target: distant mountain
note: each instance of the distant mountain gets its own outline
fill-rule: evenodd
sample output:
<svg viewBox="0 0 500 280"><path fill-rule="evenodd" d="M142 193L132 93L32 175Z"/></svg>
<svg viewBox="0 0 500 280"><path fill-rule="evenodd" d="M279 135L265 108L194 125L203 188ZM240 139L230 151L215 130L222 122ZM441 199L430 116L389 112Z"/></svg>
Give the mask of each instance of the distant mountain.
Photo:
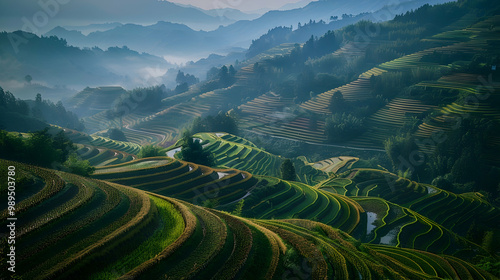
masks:
<svg viewBox="0 0 500 280"><path fill-rule="evenodd" d="M276 10L290 10L295 9L302 8L306 6L311 2L313 2L310 0L303 0L293 3L289 3L283 6ZM313 0L316 1L318 0Z"/></svg>
<svg viewBox="0 0 500 280"><path fill-rule="evenodd" d="M57 27L46 34L64 38L72 45L89 47L96 46L103 48L114 46L127 46L133 49L161 56L179 56L184 57L188 60L195 60L207 56L212 53L228 53L230 48L237 47L248 48L253 40L258 38L272 28L279 26L296 26L300 22L304 24L312 20L329 22L331 16L337 16L341 18L343 14L358 14L381 10L387 2L380 0L375 1L363 0L354 0L349 2L325 1L310 2L306 7L284 11L271 11L254 20L241 20L231 25L219 28L213 31L197 31L184 25L162 21L152 25L125 24L106 31L90 33L86 36L80 33L71 32ZM415 8L426 3L440 3L446 0L407 0L401 2L396 9L389 10L385 17L366 17L373 21L387 20L399 13ZM344 25L336 23L327 28L338 28L354 22L349 19ZM323 29L318 33L307 34L306 38L314 34L321 34L327 31Z"/></svg>
<svg viewBox="0 0 500 280"><path fill-rule="evenodd" d="M254 14L256 13L248 14L236 9L226 8L223 9L201 10L203 12L211 16L221 17L225 17L231 20L239 21L240 20L252 20L257 18L261 16L260 14Z"/></svg>
<svg viewBox="0 0 500 280"><path fill-rule="evenodd" d="M226 27L222 27L214 31L215 34L226 34L235 40L235 45L248 46L251 40L259 37L270 29L279 26L290 26L297 27L299 22L303 24L313 20L320 21L318 20L330 21L330 16L335 16L342 17L343 14L354 15L381 10L387 5L387 1L381 0L364 0L340 1L329 0L325 1L315 1L302 8L284 11L270 11L259 18L251 21L239 21ZM408 11L404 9L391 9L387 15L390 18L372 18L372 21L388 20L400 13ZM420 5L427 3L432 3L434 4L448 2L447 0L432 0L428 1L418 1ZM409 0L402 1L398 2L397 6L400 7L404 4L409 2L418 2Z"/></svg>
<svg viewBox="0 0 500 280"><path fill-rule="evenodd" d="M272 29L258 39L252 41L247 56L248 58L258 54L261 52L284 43L302 43L309 39L312 36L321 36L329 30L335 30L356 22L363 20L374 21L381 21L387 19L387 16L391 16L391 11L408 11L416 9L428 3L431 4L437 4L443 2L442 0L412 0L390 6L386 6L381 9L371 13L364 13L353 16L347 15L345 17L339 16L338 19L328 22L328 20L312 21L302 23L300 28L295 29L289 28L285 26Z"/></svg>
<svg viewBox="0 0 500 280"><path fill-rule="evenodd" d="M32 30L38 33L44 33L56 26L83 25L91 23L116 22L128 23L149 24L159 21L166 21L185 24L194 29L212 30L217 28L221 25L227 25L236 21L223 16L213 16L192 7L184 7L167 1L149 0L110 0L106 1L94 0L89 0L85 1L64 1L68 3L58 5L56 11L57 16L51 16L49 21L42 26L34 25L38 30ZM2 1L0 12L0 26L7 30L17 30L22 28L25 23L22 19L25 18L33 24L32 15L44 11L34 1L28 0L20 0L18 1Z"/></svg>
<svg viewBox="0 0 500 280"><path fill-rule="evenodd" d="M145 26L134 24L127 24L119 26L110 30L93 32L85 36L81 32L69 31L61 27L56 27L44 35L51 36L55 36L66 39L69 44L82 47L88 47L97 46L101 48L106 48L114 46L126 46L133 49L161 56L166 55L184 56L192 54L197 54L197 59L208 55L228 43L220 38L214 38L214 35L209 32L203 31L196 31L183 24L160 21L155 24Z"/></svg>
<svg viewBox="0 0 500 280"><path fill-rule="evenodd" d="M92 32L99 31L104 31L112 29L119 26L121 26L124 24L117 22L112 22L114 23L109 23L93 24L77 26L64 26L64 30L65 29L72 31L78 31L86 35Z"/></svg>
<svg viewBox="0 0 500 280"><path fill-rule="evenodd" d="M175 4L184 7L193 8L198 10L210 16L217 17L224 17L228 19L236 21L243 20L252 20L257 18L261 16L263 14L255 13L246 13L241 11L237 9L227 8L213 9L207 10L194 6L177 3Z"/></svg>
<svg viewBox="0 0 500 280"><path fill-rule="evenodd" d="M54 37L39 37L33 34L18 31L13 33L0 32L0 59L2 66L0 70L0 83L15 86L4 87L9 90L15 91L24 84L38 84L65 87L82 88L86 86L94 86L114 84L129 87L156 85L161 83L154 78L162 75L173 65L169 64L162 58L144 53L139 53L126 47L112 47L107 49L93 48L82 49L75 47L69 46L65 40ZM25 81L25 75L30 75L33 80ZM77 35L79 32L69 32L68 34ZM13 39L19 44L10 44Z"/></svg>

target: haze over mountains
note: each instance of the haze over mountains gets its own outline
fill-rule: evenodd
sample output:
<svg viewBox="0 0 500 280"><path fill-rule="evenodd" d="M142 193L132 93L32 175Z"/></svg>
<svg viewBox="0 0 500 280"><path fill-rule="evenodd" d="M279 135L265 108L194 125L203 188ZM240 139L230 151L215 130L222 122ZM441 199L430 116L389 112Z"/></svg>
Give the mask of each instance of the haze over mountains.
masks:
<svg viewBox="0 0 500 280"><path fill-rule="evenodd" d="M301 36L295 36L291 43L304 43L311 35L320 36L328 30L337 29L363 19L374 21L388 20L398 14L418 7L426 3L439 3L443 0L415 0L403 1L394 6L385 6L387 2L380 0L376 1L358 0L339 3L335 1L303 1L286 5L282 9L295 8L290 10L270 11L257 18L234 9L204 10L197 7L179 5L165 1L140 2L136 1L113 1L101 2L94 0L86 3L74 1L46 7L49 18L45 25L35 25L34 18L24 15L34 15L43 10L40 6L22 2L2 2L0 22L5 30L24 28L39 34L45 32L44 36L56 36L66 41L68 46L61 44L56 48L43 49L44 56L32 60L25 57L35 56L38 51L30 41L25 45L23 40L16 40L12 49L12 35L2 36L4 50L0 57L10 65L0 80L4 87L22 94L35 90L31 84L24 84L24 75L32 75L38 90L49 94L54 86L79 90L87 86L120 85L129 88L165 83L169 88L175 86L176 68L172 64L194 61L180 68L203 80L206 72L212 67L243 60L250 44L271 29L278 26L291 26L296 30L299 23L310 23ZM90 49L80 52L88 58L78 60L63 54L78 51L74 49L65 51L61 50L71 46ZM31 55L16 54L15 50L19 44L22 51ZM58 99L62 98L57 91L53 89L51 97ZM100 56L109 58L97 60L90 57ZM113 47L112 57L105 51ZM60 25L48 30L54 24ZM196 63L201 58L209 58Z"/></svg>
<svg viewBox="0 0 500 280"><path fill-rule="evenodd" d="M132 49L146 52L160 56L178 56L185 57L189 60L195 60L207 56L211 53L227 53L236 48L248 48L252 40L256 39L269 30L278 26L292 26L296 29L299 23L303 24L312 20L330 22L330 17L335 16L342 18L342 14L357 15L361 13L373 12L383 9L386 5L385 1L356 0L347 2L323 1L311 2L305 7L288 10L271 11L254 20L241 20L227 26L223 26L211 31L206 28L198 31L188 27L193 25L186 21L179 25L167 15L157 22L149 25L132 24L130 20L124 25L117 26L108 30L93 32L85 36L79 32L72 31L68 28L56 27L45 34L49 36L54 35L67 40L69 44L81 47L88 47L97 46L103 48L126 45ZM373 21L388 20L396 15L418 7L425 3L435 4L445 2L441 0L421 1L410 0L400 2L386 9L385 14L380 17L366 17ZM186 17L196 17L200 9L192 9L193 13ZM218 12L213 12L213 16L218 16ZM310 34L318 36L322 34ZM342 26L334 26L338 28Z"/></svg>

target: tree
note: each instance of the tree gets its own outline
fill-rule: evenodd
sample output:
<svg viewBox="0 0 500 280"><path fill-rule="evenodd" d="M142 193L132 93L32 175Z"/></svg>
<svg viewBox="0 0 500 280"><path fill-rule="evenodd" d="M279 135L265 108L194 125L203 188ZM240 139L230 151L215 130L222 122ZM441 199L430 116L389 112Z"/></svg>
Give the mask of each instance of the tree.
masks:
<svg viewBox="0 0 500 280"><path fill-rule="evenodd" d="M329 141L335 143L344 142L360 135L365 131L364 120L363 118L359 118L353 115L344 113L337 113L326 119L325 132L327 137Z"/></svg>
<svg viewBox="0 0 500 280"><path fill-rule="evenodd" d="M57 160L62 163L63 162L67 159L70 152L76 149L73 145L73 142L67 137L63 130L60 130L53 138L53 145L56 150L60 151L60 158Z"/></svg>
<svg viewBox="0 0 500 280"><path fill-rule="evenodd" d="M184 83L177 85L174 91L175 91L176 94L179 94L185 92L189 90L189 86L188 84L184 82Z"/></svg>
<svg viewBox="0 0 500 280"><path fill-rule="evenodd" d="M229 69L228 70L229 75L232 77L234 77L236 73L237 72L233 66L234 65L230 65Z"/></svg>
<svg viewBox="0 0 500 280"><path fill-rule="evenodd" d="M284 180L296 180L296 173L295 168L291 160L289 159L285 159L281 165L281 169L280 167L282 178Z"/></svg>
<svg viewBox="0 0 500 280"><path fill-rule="evenodd" d="M413 164L409 163L410 155L416 151L418 151L418 145L417 147L414 140L410 134L403 134L390 137L384 141L384 147L386 151L387 155L393 166L393 171L397 172L398 171L407 172L408 168L412 175L415 173L417 167L422 167L419 165L417 166ZM417 161L420 159L418 158L413 161Z"/></svg>
<svg viewBox="0 0 500 280"><path fill-rule="evenodd" d="M71 154L68 159L64 164L65 167L69 169L69 172L82 176L86 176L87 177L91 175L95 170L96 169L92 166L91 166L88 160L82 160L77 157L76 154Z"/></svg>
<svg viewBox="0 0 500 280"><path fill-rule="evenodd" d="M41 103L42 102L42 98L40 93L37 93L35 101L38 103Z"/></svg>
<svg viewBox="0 0 500 280"><path fill-rule="evenodd" d="M340 93L342 92L338 90L336 91L335 91L331 98L329 107L331 112L334 113L343 112L345 109L346 104L342 93Z"/></svg>
<svg viewBox="0 0 500 280"><path fill-rule="evenodd" d="M213 67L208 71L207 72L207 80L213 80L217 79L219 71L219 69L215 67Z"/></svg>
<svg viewBox="0 0 500 280"><path fill-rule="evenodd" d="M204 132L225 132L233 134L237 134L238 128L235 115L227 113L220 112L215 116L208 116L204 118L198 117L194 119L190 127L190 131L193 133Z"/></svg>
<svg viewBox="0 0 500 280"><path fill-rule="evenodd" d="M163 155L161 153L162 148L158 146L152 145L145 145L144 147L143 145L138 155L139 158L154 157Z"/></svg>
<svg viewBox="0 0 500 280"><path fill-rule="evenodd" d="M181 147L180 155L181 159L186 161L195 163L207 166L211 166L215 165L215 159L212 153L203 150L203 147L198 139L195 140L190 132L184 132L182 148Z"/></svg>
<svg viewBox="0 0 500 280"><path fill-rule="evenodd" d="M188 86L196 83L199 82L199 78L198 80L194 75L186 74L183 72L179 70L177 75L176 77L176 81L178 84L182 84L186 83Z"/></svg>
<svg viewBox="0 0 500 280"><path fill-rule="evenodd" d="M27 148L27 152L29 159L29 163L46 167L50 167L52 163L57 162L62 156L62 150L56 150L54 147L52 138L48 132L48 128L43 129L45 130L30 133L30 137L26 140Z"/></svg>
<svg viewBox="0 0 500 280"><path fill-rule="evenodd" d="M235 209L234 210L231 214L238 216L241 216L244 205L244 199L241 199L236 205Z"/></svg>
<svg viewBox="0 0 500 280"><path fill-rule="evenodd" d="M127 141L127 139L125 135L120 129L114 128L109 128L107 132L107 137L109 137L111 139L119 141Z"/></svg>

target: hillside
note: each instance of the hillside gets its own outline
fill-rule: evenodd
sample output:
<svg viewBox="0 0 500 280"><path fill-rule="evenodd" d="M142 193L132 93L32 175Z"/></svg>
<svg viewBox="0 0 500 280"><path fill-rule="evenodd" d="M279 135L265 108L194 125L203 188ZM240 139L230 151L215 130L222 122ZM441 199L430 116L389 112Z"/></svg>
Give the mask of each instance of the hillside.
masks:
<svg viewBox="0 0 500 280"><path fill-rule="evenodd" d="M0 197L7 198L0 206L0 226L8 229L0 232L0 279L412 279L498 279L500 275L500 72L500 3L487 0L463 0L432 5L416 0L394 3L359 0L342 3L327 0L298 5L297 9L272 11L259 18L239 22L210 31L198 30L155 17L170 5L175 12L200 15L200 22L224 12L235 17L246 16L231 9L206 11L188 6L178 9L170 3L143 3L145 11L155 6L148 23L107 23L96 21L78 31L54 30L74 37L118 44L162 50L173 56L212 50L220 45L228 48L216 55L172 69L158 62L164 59L123 47L79 49L56 37L33 37L17 46L21 54L17 56L8 38L31 35L20 31L0 34L0 61L9 82L23 88L33 100L24 100L0 87L0 181ZM42 79L67 79L93 83L73 94L62 85L56 89L66 97L55 104L35 89L52 87ZM240 50L223 57L222 53L252 39L254 33L270 24L276 25L253 43L246 54ZM135 1L121 13L114 6L111 14L123 16L133 7L144 18ZM316 16L295 29L290 21ZM54 65L61 72L42 71L46 65ZM68 3L68 10L91 5ZM175 77L175 85L157 84ZM119 81L145 84L130 87Z"/></svg>
<svg viewBox="0 0 500 280"><path fill-rule="evenodd" d="M151 279L167 275L174 278L187 276L203 278L278 278L299 275L314 279L392 278L435 279L458 278L493 279L493 276L455 257L387 246L363 244L353 240L348 234L317 222L304 220L251 220L166 197L115 184L1 160L2 166L15 165L18 178L25 178L19 186L18 202L16 210L17 226L22 224L23 228L15 237L19 244L16 248L17 274L32 279L62 279L75 278L112 279L119 277L132 277L138 279ZM1 216L6 217L8 213L4 209Z"/></svg>
<svg viewBox="0 0 500 280"><path fill-rule="evenodd" d="M457 195L431 187L435 192L416 194L411 186L383 198L375 194L373 198L362 197L362 193L336 193L337 186L347 189L362 187L372 189L377 188L375 179L366 182L340 178L326 181L316 187L297 182L280 180L274 177L253 175L247 172L231 169L218 169L164 157L141 159L126 163L97 168L94 178L125 185L146 191L179 199L199 205L203 205L229 211L235 209L237 202L243 201L242 216L263 219L283 219L298 218L314 220L344 231L357 239L367 243L382 244L448 254L470 260L478 254L484 254L483 249L465 238L468 227L467 221L463 220L464 228L456 226L457 221L449 218L445 213L437 218L429 205L436 201L435 193L446 194L449 198L458 197L462 202L462 206L468 205L467 217L483 216L485 220L476 220L476 225L496 230L487 224L498 218L500 211L476 195ZM448 216L459 217L460 212L451 209ZM367 176L376 177L376 171L365 170ZM392 199L394 196L405 197L404 201ZM450 203L459 203L451 198ZM415 200L408 200L411 195ZM381 185L379 191L384 192Z"/></svg>
<svg viewBox="0 0 500 280"><path fill-rule="evenodd" d="M87 23L101 23L118 22L125 23L132 22L147 23L165 20L176 23L185 24L197 29L215 29L222 25L227 25L236 21L225 16L211 15L194 7L188 7L167 1L153 1L149 0L140 2L128 0L126 2L120 1L112 1L104 2L92 0L87 3L90 7L84 3L74 2L62 2L55 5L64 12L58 17L53 18L50 24L38 27L40 33L46 32L58 25L72 25L81 26ZM5 3L2 10L0 24L11 30L16 30L20 28L18 22L12 23L12 18L18 18L36 13L39 6L23 0L21 8L11 3ZM120 13L111 12L119 6L120 8ZM142 11L140 14L136 11Z"/></svg>
<svg viewBox="0 0 500 280"><path fill-rule="evenodd" d="M337 29L364 19L376 21L388 20L400 13L414 9L426 3L435 4L445 2L441 0L424 1L418 0L407 0L389 7L385 1L375 1L357 0L343 3L336 1L313 1L304 7L288 10L278 10L270 11L255 19L249 20L239 20L230 24L224 24L231 21L222 14L215 14L211 20L204 19L205 25L200 28L196 28L191 24L185 24L179 23L179 15L169 16L154 20L154 14L147 22L157 22L153 24L125 24L101 31L92 32L86 35L80 32L66 29L59 26L44 34L48 36L55 36L66 39L72 45L82 47L90 47L97 46L104 49L111 47L125 45L135 50L161 56L176 56L190 60L197 60L214 53L222 53L226 54L232 50L242 48L248 48L254 39L257 39L271 29L280 26L291 26L298 27L299 23L303 24L314 20L318 25L308 27L296 32L301 34L288 41L282 41L269 47L273 47L282 43L304 43L311 35L320 36L328 30ZM210 28L213 19L221 19L216 28ZM197 22L209 16L204 12L203 16L194 16ZM338 16L339 20L330 22L331 16ZM162 1L166 5L175 6L174 4ZM179 7L171 7L175 10ZM200 27L199 23L194 26ZM169 10L169 14L173 12ZM199 13L203 12L195 10Z"/></svg>
<svg viewBox="0 0 500 280"><path fill-rule="evenodd" d="M70 98L59 93L72 93L71 88L79 88L120 84L126 87L133 87L149 85L150 81L155 75L159 76L163 73L147 71L149 69L166 69L173 66L160 57L134 51L122 45L101 49L93 45L84 49L72 46L65 40L52 36L46 37L20 31L13 32L0 32L0 56L2 64L0 83L4 85L9 85L8 89L14 92L22 92L22 97L26 98L26 92L37 89L31 83L55 89L51 99L56 100ZM25 81L27 75L31 76L33 80ZM30 92L33 97L37 92Z"/></svg>

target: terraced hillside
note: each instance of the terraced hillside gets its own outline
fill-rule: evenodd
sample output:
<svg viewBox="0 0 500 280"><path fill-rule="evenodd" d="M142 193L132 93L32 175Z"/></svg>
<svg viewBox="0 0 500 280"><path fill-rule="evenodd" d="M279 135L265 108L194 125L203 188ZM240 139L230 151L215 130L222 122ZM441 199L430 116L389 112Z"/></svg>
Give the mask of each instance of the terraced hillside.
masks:
<svg viewBox="0 0 500 280"><path fill-rule="evenodd" d="M482 98L490 94L497 95L500 86L485 75L479 73L473 74L466 67L475 54L483 53L495 58L498 54L498 27L500 16L494 16L472 20L475 15L468 14L444 29L444 32L422 39L422 45L429 46L422 49L382 63L359 75L357 79L345 85L323 92L300 104L300 108L306 110L291 114L283 109L283 100L278 96L271 97L269 93L252 100L241 106L242 123L245 130L259 134L318 144L327 142L323 118L332 114L330 103L335 92L340 91L346 101L364 100L375 97L372 93L374 89L374 78L385 79L392 74L405 73L417 80L413 86L429 89L457 90L455 96L446 96L437 104L422 99L418 96L410 96L403 92L396 94L394 99L389 98L386 106L366 118L367 131L360 136L342 144L346 146L365 149L383 148L383 141L396 133L410 116L417 116L421 119L430 113L435 114L421 126L415 135L420 142L429 138L432 132L447 131L447 124L442 117L463 117L470 113L481 115L486 119L498 119L498 106L492 106L492 98ZM485 159L497 165L500 153L499 136L494 135L489 145L495 152ZM477 94L480 100L467 105L451 103L461 94ZM348 42L344 47L324 57L340 56L351 47ZM431 71L435 73L442 73L440 77L431 78L418 75L419 71ZM353 48L357 53L354 57L363 55L366 49ZM376 47L379 42L375 39L370 42L370 47ZM429 148L420 145L423 151L430 152ZM469 60L461 61L469 55ZM275 110L281 111L278 115Z"/></svg>
<svg viewBox="0 0 500 280"><path fill-rule="evenodd" d="M101 148L105 149L114 150L125 153L130 154L136 154L141 150L141 146L135 143L115 140L105 137L94 135L89 135L85 133L73 130L68 129L64 129L66 135L73 143L91 146L95 148Z"/></svg>
<svg viewBox="0 0 500 280"><path fill-rule="evenodd" d="M424 216L444 227L449 229L461 236L465 236L473 223L486 227L499 230L500 228L496 222L500 217L500 210L486 201L482 194L478 193L471 193L457 194L437 188L431 185L422 184L400 177L388 172L377 170L360 169L345 172L343 176L324 182L319 188L334 193L349 196L358 201L356 197L367 197L382 198L392 203L403 206Z"/></svg>
<svg viewBox="0 0 500 280"><path fill-rule="evenodd" d="M95 178L126 185L139 189L184 200L198 204L202 204L209 200L216 200L221 204L226 204L242 198L246 195L248 191L254 188L257 181L250 173L233 169L215 169L166 157L140 159L127 163L98 168L93 176Z"/></svg>
<svg viewBox="0 0 500 280"><path fill-rule="evenodd" d="M222 212L197 206L175 199L115 184L2 160L0 164L3 169L9 166L16 166L17 179L23 178L23 183L18 185L18 202L15 215L17 219L16 254L16 273L26 279L164 279L168 278L223 279L280 279L290 277L319 279L495 279L491 275L456 257L381 245L368 245L357 242L345 233L321 223L307 220L250 220ZM8 213L3 207L0 213L4 221Z"/></svg>
<svg viewBox="0 0 500 280"><path fill-rule="evenodd" d="M83 90L67 101L67 104L70 110L79 114L87 115L91 115L96 114L105 110L110 109L114 101L126 92L122 87L108 86L102 86L104 87L90 88L88 87Z"/></svg>
<svg viewBox="0 0 500 280"><path fill-rule="evenodd" d="M127 162L138 158L134 155L116 150L109 149L103 148L98 148L89 145L77 144L77 148L76 152L82 160L88 160L91 165L96 166L103 166L117 164Z"/></svg>
<svg viewBox="0 0 500 280"><path fill-rule="evenodd" d="M254 176L249 173L232 169L216 169L164 157L139 159L128 163L97 168L94 178L125 185L158 194L180 199L199 205L210 205L222 210L233 211L240 200L244 199L244 207L241 209L243 216L261 219L283 219L296 218L316 220L342 230L363 241L378 244L383 244L469 257L484 251L480 247L468 241L446 228L410 209L379 199L386 209L378 213L380 221L375 227L367 214L372 208L371 203L363 202L298 182L286 181L267 176ZM416 243L411 225L429 231L421 233L424 241Z"/></svg>
<svg viewBox="0 0 500 280"><path fill-rule="evenodd" d="M344 169L351 168L353 164L357 162L359 158L344 156L338 156L340 157L336 157L327 159L314 163L313 166L315 168L328 173L332 172L333 173L342 173L343 168Z"/></svg>
<svg viewBox="0 0 500 280"><path fill-rule="evenodd" d="M435 106L423 104L421 101L407 98L395 98L388 103L388 104L371 116L370 116L366 122L367 131L362 136L348 142L346 145L356 147L374 147L383 148L385 139L396 131L404 126L407 121L412 117L417 117L432 110Z"/></svg>
<svg viewBox="0 0 500 280"><path fill-rule="evenodd" d="M281 177L280 171L280 167L285 158L272 154L261 149L246 139L225 133L199 133L194 136L204 141L202 143L206 150L213 153L219 167L224 168L228 167L246 171L256 175L264 175L276 177ZM297 175L297 179L301 182L308 184L314 185L329 177L325 172L313 168L304 157L293 159Z"/></svg>

